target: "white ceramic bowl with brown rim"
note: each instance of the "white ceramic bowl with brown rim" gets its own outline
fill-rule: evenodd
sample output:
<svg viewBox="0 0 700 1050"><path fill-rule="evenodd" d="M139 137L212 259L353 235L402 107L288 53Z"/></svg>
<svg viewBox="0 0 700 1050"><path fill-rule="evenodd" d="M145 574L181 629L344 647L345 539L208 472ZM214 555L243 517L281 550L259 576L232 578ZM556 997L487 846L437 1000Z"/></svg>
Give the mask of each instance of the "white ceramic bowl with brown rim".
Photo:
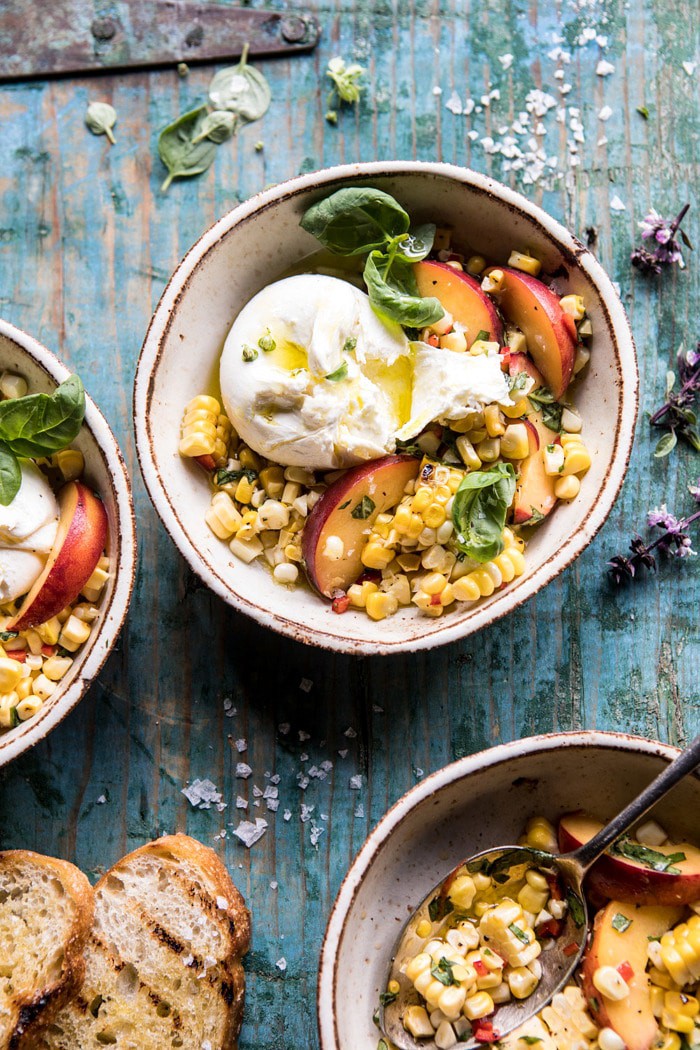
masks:
<svg viewBox="0 0 700 1050"><path fill-rule="evenodd" d="M638 378L633 341L627 317L611 281L593 255L568 231L527 199L482 174L449 165L411 162L353 164L304 175L255 196L216 222L188 252L169 282L152 319L139 360L135 384L134 411L139 460L149 494L170 536L195 572L218 596L264 625L303 642L352 653L381 654L439 646L491 624L537 592L580 554L604 523L623 480L630 453L637 410ZM243 564L211 532L203 519L210 499L208 484L196 464L178 457L179 427L185 405L195 393L218 391L218 364L225 337L237 313L252 296L318 248L318 242L298 226L301 215L313 202L346 185L374 185L396 196L415 220L452 224L457 242L462 239L487 258L505 261L513 247L529 246L550 273L564 268L569 276L559 281L561 289L584 295L594 331L591 362L576 394L593 463L576 501L559 507L528 543L526 573L509 586L471 607L455 605L439 619L421 616L413 606L377 624L361 613L334 614L328 604L302 585L293 590L278 585L259 563Z"/></svg>
<svg viewBox="0 0 700 1050"><path fill-rule="evenodd" d="M107 552L110 558L110 577L98 602L100 616L87 642L75 653L73 665L35 717L10 730L0 732L0 766L14 759L44 738L78 703L100 670L115 643L126 616L132 591L136 558L135 525L129 478L115 437L97 406L87 395L85 421L74 444L85 456L85 479L103 500L108 516L108 535ZM0 319L0 374L5 370L22 375L27 381L30 393L50 393L72 374L55 356L35 339Z"/></svg>
<svg viewBox="0 0 700 1050"><path fill-rule="evenodd" d="M376 1050L379 1034L372 1020L399 931L413 909L438 882L462 860L482 849L516 842L530 816L542 814L554 822L562 814L582 808L602 820L612 817L679 753L676 748L645 739L615 733L581 732L538 736L499 746L457 761L432 774L401 798L377 825L360 850L339 891L326 930L321 954L317 1005L321 1050ZM697 811L700 804L700 777L697 773L685 779L654 811L655 818L677 839L698 839Z"/></svg>

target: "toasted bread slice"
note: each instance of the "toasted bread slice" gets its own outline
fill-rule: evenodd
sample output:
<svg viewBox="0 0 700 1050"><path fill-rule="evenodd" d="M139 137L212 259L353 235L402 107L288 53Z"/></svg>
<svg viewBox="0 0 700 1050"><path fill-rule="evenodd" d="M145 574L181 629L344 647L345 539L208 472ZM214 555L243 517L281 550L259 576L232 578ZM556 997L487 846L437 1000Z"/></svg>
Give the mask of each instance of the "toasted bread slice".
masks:
<svg viewBox="0 0 700 1050"><path fill-rule="evenodd" d="M231 1050L235 1045L243 1016L244 980L241 958L250 944L250 919L243 900L216 854L186 835L163 837L127 855L105 874L95 887L95 918L86 953L86 969L83 985L76 995L36 1037L35 1050L98 1050L106 1044L118 1050Z"/></svg>
<svg viewBox="0 0 700 1050"><path fill-rule="evenodd" d="M81 984L84 971L83 950L92 924L93 908L93 891L86 877L70 863L22 850L0 852L0 1050L16 1050L33 1046L24 1034L40 1020L49 1019Z"/></svg>

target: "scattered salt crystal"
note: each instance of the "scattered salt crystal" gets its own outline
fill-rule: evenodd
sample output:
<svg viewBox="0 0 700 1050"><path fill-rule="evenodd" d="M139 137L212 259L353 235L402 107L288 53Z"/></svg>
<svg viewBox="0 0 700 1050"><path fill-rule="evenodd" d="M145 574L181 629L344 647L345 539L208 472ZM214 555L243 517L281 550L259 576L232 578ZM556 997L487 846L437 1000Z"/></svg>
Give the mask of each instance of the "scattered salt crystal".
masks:
<svg viewBox="0 0 700 1050"><path fill-rule="evenodd" d="M239 795L236 800L236 808L241 809L248 809L248 802L246 799Z"/></svg>
<svg viewBox="0 0 700 1050"><path fill-rule="evenodd" d="M289 723L281 723L278 727L278 731L283 735L287 735L290 731L291 727Z"/></svg>
<svg viewBox="0 0 700 1050"><path fill-rule="evenodd" d="M384 713L384 709L380 706L376 704L372 704L372 709L374 713Z"/></svg>
<svg viewBox="0 0 700 1050"><path fill-rule="evenodd" d="M478 139L479 135L478 131L477 131L473 129L468 132L468 138L472 141L476 141L474 140Z"/></svg>
<svg viewBox="0 0 700 1050"><path fill-rule="evenodd" d="M248 821L242 821L233 833L248 849L261 838L265 833L268 827L267 821L257 816L255 823Z"/></svg>
<svg viewBox="0 0 700 1050"><path fill-rule="evenodd" d="M221 896L217 896L216 901L217 909L222 910L226 910L228 906L228 903L225 897Z"/></svg>
<svg viewBox="0 0 700 1050"><path fill-rule="evenodd" d="M554 73L554 78L559 80L563 80L565 76L565 73L563 69L557 69Z"/></svg>
<svg viewBox="0 0 700 1050"><path fill-rule="evenodd" d="M598 119L604 122L608 120L612 115L612 109L609 105L604 105L598 113Z"/></svg>
<svg viewBox="0 0 700 1050"><path fill-rule="evenodd" d="M363 806L361 802L355 809L354 814L355 818L364 818L365 815Z"/></svg>
<svg viewBox="0 0 700 1050"><path fill-rule="evenodd" d="M297 779L298 785L301 790L305 790L309 784L309 777L301 773L297 773Z"/></svg>
<svg viewBox="0 0 700 1050"><path fill-rule="evenodd" d="M352 727L348 727L343 734L347 738L357 738L357 733Z"/></svg>
<svg viewBox="0 0 700 1050"><path fill-rule="evenodd" d="M569 83L561 85L559 89L561 95L565 95L571 92L573 86Z"/></svg>
<svg viewBox="0 0 700 1050"><path fill-rule="evenodd" d="M247 742L245 738L241 738L235 741L235 745L238 752L241 753L247 750Z"/></svg>
<svg viewBox="0 0 700 1050"><path fill-rule="evenodd" d="M508 70L512 65L514 60L514 56L510 53L505 53L505 54L498 56L498 60L502 67L504 71Z"/></svg>
<svg viewBox="0 0 700 1050"><path fill-rule="evenodd" d="M309 760L309 755L305 752L303 752L299 757L301 762L305 762Z"/></svg>
<svg viewBox="0 0 700 1050"><path fill-rule="evenodd" d="M233 702L231 698L225 698L223 702L223 706L225 711L231 710L233 706Z"/></svg>
<svg viewBox="0 0 700 1050"><path fill-rule="evenodd" d="M483 95L480 99L482 106L488 108L491 100L489 95Z"/></svg>
<svg viewBox="0 0 700 1050"><path fill-rule="evenodd" d="M287 809L285 809L283 814L283 818L285 822L287 822L291 820L292 815L291 810Z"/></svg>
<svg viewBox="0 0 700 1050"><path fill-rule="evenodd" d="M604 136L603 138L598 139L597 143L598 147L606 145L608 142L608 138Z"/></svg>
<svg viewBox="0 0 700 1050"><path fill-rule="evenodd" d="M445 104L447 109L455 115L462 115L464 112L464 108L461 99L455 90Z"/></svg>
<svg viewBox="0 0 700 1050"><path fill-rule="evenodd" d="M275 964L278 969L283 973L287 970L287 965L286 958L282 957L277 960L276 964Z"/></svg>
<svg viewBox="0 0 700 1050"><path fill-rule="evenodd" d="M423 769L419 767L414 767L413 772L414 772L414 776L419 779L423 777L424 773Z"/></svg>
<svg viewBox="0 0 700 1050"><path fill-rule="evenodd" d="M439 85L435 85L432 89L432 92L434 96L438 96L442 95L442 89Z"/></svg>
<svg viewBox="0 0 700 1050"><path fill-rule="evenodd" d="M278 809L280 804L279 799L275 798L268 798L266 801L267 808L269 811L276 812Z"/></svg>
<svg viewBox="0 0 700 1050"><path fill-rule="evenodd" d="M210 809L212 803L217 804L217 808L223 809L227 804L222 802L222 797L215 785L211 780L207 779L204 780L196 779L187 787L182 789L182 793L188 800L194 808L205 809Z"/></svg>
<svg viewBox="0 0 700 1050"><path fill-rule="evenodd" d="M615 68L614 65L606 60L600 60L597 65L595 71L598 76L605 77L613 73Z"/></svg>
<svg viewBox="0 0 700 1050"><path fill-rule="evenodd" d="M193 955L190 954L182 958L183 965L186 967L191 967L195 960Z"/></svg>
<svg viewBox="0 0 700 1050"><path fill-rule="evenodd" d="M359 774L350 776L349 785L352 790L360 790L362 786L362 776Z"/></svg>
<svg viewBox="0 0 700 1050"><path fill-rule="evenodd" d="M326 813L321 813L320 816L321 820L326 821L328 821L329 817L330 816Z"/></svg>
<svg viewBox="0 0 700 1050"><path fill-rule="evenodd" d="M253 795L255 798L259 798L263 796L263 792L257 785L253 785Z"/></svg>
<svg viewBox="0 0 700 1050"><path fill-rule="evenodd" d="M265 788L263 795L263 799L277 799L279 796L279 791L278 787L268 784Z"/></svg>
<svg viewBox="0 0 700 1050"><path fill-rule="evenodd" d="M273 891L278 889L278 881L274 880L270 882L270 887Z"/></svg>
<svg viewBox="0 0 700 1050"><path fill-rule="evenodd" d="M313 680L306 678L301 678L299 685L300 690L306 693L310 692L313 686Z"/></svg>
<svg viewBox="0 0 700 1050"><path fill-rule="evenodd" d="M324 760L321 764L321 769L326 773L330 772L333 768L333 762L329 760Z"/></svg>
<svg viewBox="0 0 700 1050"><path fill-rule="evenodd" d="M252 772L252 768L247 764L241 762L236 765L236 770L235 774L237 778L246 779L251 776Z"/></svg>
<svg viewBox="0 0 700 1050"><path fill-rule="evenodd" d="M281 778L279 774L275 774L270 777L270 782L275 785L279 784Z"/></svg>
<svg viewBox="0 0 700 1050"><path fill-rule="evenodd" d="M311 814L315 811L315 806L309 806L305 804L302 804L300 812L300 819L302 823L307 823L311 818Z"/></svg>
<svg viewBox="0 0 700 1050"><path fill-rule="evenodd" d="M253 803L253 806L259 808L261 804L259 799L255 799Z"/></svg>
<svg viewBox="0 0 700 1050"><path fill-rule="evenodd" d="M310 841L313 846L317 846L319 840L324 831L324 829L312 823L310 831Z"/></svg>
<svg viewBox="0 0 700 1050"><path fill-rule="evenodd" d="M310 735L307 731L299 730L298 733L298 738L300 742L304 742L310 739Z"/></svg>
<svg viewBox="0 0 700 1050"><path fill-rule="evenodd" d="M348 749L342 749L337 752L339 756L339 757L344 758L343 759L347 757L348 751Z"/></svg>
<svg viewBox="0 0 700 1050"><path fill-rule="evenodd" d="M682 67L688 76L692 77L695 71L697 64L696 62L684 61L682 63Z"/></svg>
<svg viewBox="0 0 700 1050"><path fill-rule="evenodd" d="M595 38L596 43L602 48L606 48L608 45L608 36L598 34Z"/></svg>
<svg viewBox="0 0 700 1050"><path fill-rule="evenodd" d="M103 794L98 797L96 801L97 806L98 805L102 805L106 803L107 799L105 795Z"/></svg>
<svg viewBox="0 0 700 1050"><path fill-rule="evenodd" d="M474 111L475 105L474 101L471 97L466 99L464 106L464 115L468 116Z"/></svg>
<svg viewBox="0 0 700 1050"><path fill-rule="evenodd" d="M619 212L626 211L626 206L617 194L610 201L610 206L611 210Z"/></svg>

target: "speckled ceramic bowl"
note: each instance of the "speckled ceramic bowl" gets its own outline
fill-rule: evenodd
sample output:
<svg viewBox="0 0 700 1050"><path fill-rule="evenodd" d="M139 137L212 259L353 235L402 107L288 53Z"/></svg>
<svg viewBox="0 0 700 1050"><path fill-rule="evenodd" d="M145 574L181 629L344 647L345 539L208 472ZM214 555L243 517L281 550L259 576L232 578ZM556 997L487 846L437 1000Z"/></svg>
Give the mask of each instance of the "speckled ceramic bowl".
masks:
<svg viewBox="0 0 700 1050"><path fill-rule="evenodd" d="M99 602L100 616L88 642L76 653L72 667L35 717L11 730L0 733L0 766L12 760L41 740L75 707L101 668L114 645L127 613L134 579L136 552L135 526L129 478L117 443L104 417L90 398L86 397L85 421L75 444L84 454L86 465L85 478L102 499L108 513L109 533L107 549L111 562L111 574ZM33 338L0 319L0 373L5 370L21 374L27 379L30 392L50 393L71 374L69 370L48 350Z"/></svg>
<svg viewBox="0 0 700 1050"><path fill-rule="evenodd" d="M378 1032L371 1019L384 984L393 946L410 911L458 862L482 849L516 841L530 815L543 814L553 821L565 812L584 808L601 819L611 818L645 786L679 751L660 743L620 734L584 732L532 737L461 759L426 778L398 801L366 840L341 886L328 923L322 949L318 989L318 1020L322 1050L377 1050ZM700 802L700 778L697 773L685 779L653 812L677 838L697 838L697 813Z"/></svg>
<svg viewBox="0 0 700 1050"><path fill-rule="evenodd" d="M220 597L266 626L304 642L353 653L386 653L438 646L491 624L546 585L586 547L607 517L622 482L630 453L637 409L638 377L632 335L622 304L603 268L575 237L534 204L490 178L465 169L441 164L397 162L350 165L304 175L257 195L222 218L201 237L175 271L154 314L139 361L135 385L134 408L138 454L147 488L165 527L193 570ZM586 441L594 457L579 497L573 503L561 506L533 536L527 551L526 575L473 607L454 606L440 619L417 615L413 606L378 624L362 614L335 615L328 604L303 586L293 590L277 585L260 564L243 565L209 530L203 518L209 502L208 486L196 464L180 459L177 448L183 408L195 393L217 389L218 363L226 334L240 309L257 292L319 246L298 224L309 205L343 185L375 185L395 195L416 221L449 222L471 247L491 259L506 260L512 247L527 245L542 259L546 272L567 271L562 288L584 295L595 333L591 363L577 393L577 405L583 415Z"/></svg>

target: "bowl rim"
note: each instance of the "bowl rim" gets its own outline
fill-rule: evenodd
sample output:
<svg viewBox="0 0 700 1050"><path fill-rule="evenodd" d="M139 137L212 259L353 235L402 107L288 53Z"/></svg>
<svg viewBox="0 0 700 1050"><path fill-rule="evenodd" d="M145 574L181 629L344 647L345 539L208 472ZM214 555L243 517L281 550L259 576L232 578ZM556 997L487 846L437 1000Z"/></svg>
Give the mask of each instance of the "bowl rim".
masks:
<svg viewBox="0 0 700 1050"><path fill-rule="evenodd" d="M220 598L262 625L301 642L336 651L359 655L384 655L436 647L464 637L494 623L539 592L578 557L598 533L610 513L623 482L631 455L639 401L639 375L631 326L614 284L596 258L569 230L524 196L487 176L464 167L444 163L412 161L376 161L335 166L297 176L251 197L214 222L199 238L177 266L163 292L149 324L137 364L133 395L133 411L138 461L148 494L169 536L196 575ZM539 226L559 252L569 257L595 286L599 294L614 348L620 383L619 412L611 463L595 500L577 529L533 572L519 581L517 590L506 591L498 603L474 612L466 622L447 619L438 627L433 620L429 634L392 640L347 638L342 635L342 619L337 617L337 631L309 626L266 608L239 594L219 571L193 544L156 465L153 449L158 438L151 430L149 411L163 350L163 341L168 335L176 309L198 267L232 229L270 207L310 191L319 191L334 184L383 176L422 175L455 181L524 215Z"/></svg>
<svg viewBox="0 0 700 1050"><path fill-rule="evenodd" d="M350 909L377 855L390 836L420 803L453 784L464 781L485 769L505 764L517 757L562 749L597 748L652 755L670 761L680 753L680 747L631 734L594 730L579 730L538 735L495 746L456 760L434 772L410 789L393 804L366 838L341 883L331 910L322 941L317 987L316 1011L320 1050L340 1050L336 1007L338 987L337 959L345 934ZM695 771L692 775L700 780L700 772Z"/></svg>
<svg viewBox="0 0 700 1050"><path fill-rule="evenodd" d="M44 739L78 704L102 668L114 645L125 621L133 591L136 567L136 528L131 485L125 462L115 437L104 416L87 392L84 422L94 440L110 480L118 527L114 542L114 587L108 603L101 611L98 629L90 644L82 667L55 704L46 713L24 723L0 737L0 767L12 761ZM72 374L69 368L52 352L32 336L0 317L0 335L28 355L41 370L56 384L63 382Z"/></svg>

